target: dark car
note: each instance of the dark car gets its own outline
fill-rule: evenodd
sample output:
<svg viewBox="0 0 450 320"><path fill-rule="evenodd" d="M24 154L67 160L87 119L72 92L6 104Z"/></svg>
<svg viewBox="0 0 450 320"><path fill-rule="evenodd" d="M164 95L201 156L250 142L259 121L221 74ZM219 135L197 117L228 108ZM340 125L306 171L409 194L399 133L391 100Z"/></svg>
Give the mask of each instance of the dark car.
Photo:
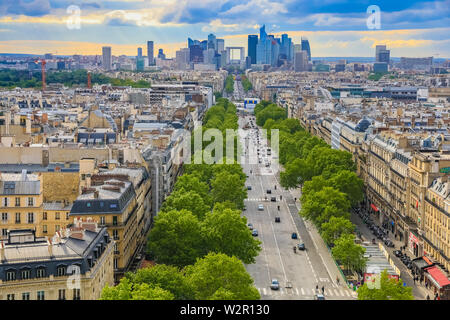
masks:
<svg viewBox="0 0 450 320"><path fill-rule="evenodd" d="M251 230L253 230L253 226L250 222L248 225L248 228Z"/></svg>
<svg viewBox="0 0 450 320"><path fill-rule="evenodd" d="M400 257L402 254L400 250L396 250L395 249L394 254L396 257Z"/></svg>
<svg viewBox="0 0 450 320"><path fill-rule="evenodd" d="M280 218L281 217L275 217L275 222L278 223L281 221Z"/></svg>
<svg viewBox="0 0 450 320"><path fill-rule="evenodd" d="M389 239L385 239L384 243L385 243L386 246L390 247L394 247L394 246L393 242Z"/></svg>
<svg viewBox="0 0 450 320"><path fill-rule="evenodd" d="M276 202L276 197L271 197L271 202Z"/></svg>
<svg viewBox="0 0 450 320"><path fill-rule="evenodd" d="M292 233L291 238L294 239L298 239L298 237L297 233Z"/></svg>
<svg viewBox="0 0 450 320"><path fill-rule="evenodd" d="M252 190L252 187L251 186L247 186L247 190Z"/></svg>
<svg viewBox="0 0 450 320"><path fill-rule="evenodd" d="M258 232L255 228L252 232L252 236L258 236Z"/></svg>
<svg viewBox="0 0 450 320"><path fill-rule="evenodd" d="M268 193L266 194L271 194L271 190L269 189L268 188L266 192Z"/></svg>
<svg viewBox="0 0 450 320"><path fill-rule="evenodd" d="M298 249L302 251L306 250L304 243L299 243L297 247L298 247Z"/></svg>

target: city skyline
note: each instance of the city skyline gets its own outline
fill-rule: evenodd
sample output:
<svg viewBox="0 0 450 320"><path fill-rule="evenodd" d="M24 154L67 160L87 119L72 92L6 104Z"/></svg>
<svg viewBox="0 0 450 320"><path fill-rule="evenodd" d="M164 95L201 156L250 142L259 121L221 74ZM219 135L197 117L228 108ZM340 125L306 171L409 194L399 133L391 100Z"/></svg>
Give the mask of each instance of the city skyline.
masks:
<svg viewBox="0 0 450 320"><path fill-rule="evenodd" d="M330 1L323 3L296 1L273 2L268 0L234 1L186 1L182 2L166 1L162 4L151 1L119 1L84 4L77 2L72 3L62 0L35 0L30 2L15 3L11 0L0 4L0 53L23 53L42 54L49 52L63 55L80 54L101 54L102 46L111 46L113 55L135 55L137 48L145 45L149 39L155 42L155 51L162 48L169 58L175 57L176 50L186 47L186 38L205 39L211 33L225 40L225 46L243 46L247 49L247 35L257 34L260 27L265 23L267 32L278 37L285 33L296 43L300 43L301 37L307 37L314 48L314 57L340 56L352 56L371 57L376 45L385 44L391 48L393 57L408 56L432 56L444 58L450 57L450 28L441 26L449 25L450 1L408 2L401 1L394 4L379 0L381 22L380 29L369 30L367 26L367 7L372 4L367 1L346 2L340 1ZM76 23L77 11L67 7L79 4L79 29L67 27L68 19Z"/></svg>

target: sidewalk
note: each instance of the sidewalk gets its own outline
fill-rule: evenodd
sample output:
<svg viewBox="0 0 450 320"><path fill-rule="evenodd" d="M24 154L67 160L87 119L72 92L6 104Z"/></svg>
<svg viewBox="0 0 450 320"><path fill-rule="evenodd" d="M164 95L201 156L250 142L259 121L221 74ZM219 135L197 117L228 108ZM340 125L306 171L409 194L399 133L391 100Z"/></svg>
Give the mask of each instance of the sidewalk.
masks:
<svg viewBox="0 0 450 320"><path fill-rule="evenodd" d="M327 270L329 276L333 284L337 287L344 287L350 289L352 292L352 296L356 298L357 296L356 292L351 288L347 285L344 277L340 269L333 258L331 253L326 244L320 235L317 229L310 221L303 219L303 220L316 248L317 252L321 258ZM298 210L302 208L299 200L301 196L301 192L299 188L295 189L291 189L289 190L292 196L297 199L295 203ZM339 279L339 286L336 280ZM324 252L327 254L320 254Z"/></svg>

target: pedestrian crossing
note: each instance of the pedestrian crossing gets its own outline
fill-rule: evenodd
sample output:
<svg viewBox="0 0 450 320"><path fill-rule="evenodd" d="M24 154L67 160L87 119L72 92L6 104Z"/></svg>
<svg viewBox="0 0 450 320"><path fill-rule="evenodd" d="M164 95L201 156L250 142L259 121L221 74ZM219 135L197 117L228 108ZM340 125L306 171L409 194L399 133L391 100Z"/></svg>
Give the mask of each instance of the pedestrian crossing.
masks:
<svg viewBox="0 0 450 320"><path fill-rule="evenodd" d="M302 288L304 287L296 288L282 288L282 287L278 290L273 290L268 287L266 288L257 288L257 289L261 296L308 296L310 297L315 295L318 293L322 293L320 289L318 292L315 288ZM350 291L349 289L335 288L324 288L324 294L325 298L329 297L340 298L346 298L344 299L352 298L356 298L357 296L356 292Z"/></svg>
<svg viewBox="0 0 450 320"><path fill-rule="evenodd" d="M266 198L248 198L243 201L246 201L262 202L266 202L270 200L270 198L264 199Z"/></svg>

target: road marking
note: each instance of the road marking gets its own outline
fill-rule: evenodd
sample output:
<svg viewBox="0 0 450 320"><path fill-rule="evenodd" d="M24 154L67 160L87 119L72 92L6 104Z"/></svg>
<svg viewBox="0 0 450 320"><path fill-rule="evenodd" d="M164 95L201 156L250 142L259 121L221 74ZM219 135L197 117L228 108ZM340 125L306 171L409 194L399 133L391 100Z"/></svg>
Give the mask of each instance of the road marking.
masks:
<svg viewBox="0 0 450 320"><path fill-rule="evenodd" d="M257 288L258 291L261 296L261 289L259 288Z"/></svg>
<svg viewBox="0 0 450 320"><path fill-rule="evenodd" d="M331 289L326 289L325 291L327 296L328 295L333 296L333 291Z"/></svg>
<svg viewBox="0 0 450 320"><path fill-rule="evenodd" d="M299 295L299 292L297 288L295 288L297 296Z"/></svg>
<svg viewBox="0 0 450 320"><path fill-rule="evenodd" d="M319 278L320 280L320 282L329 282L329 279L327 278Z"/></svg>
<svg viewBox="0 0 450 320"><path fill-rule="evenodd" d="M338 290L340 291L340 295L345 296L345 292L344 294L345 291L341 290Z"/></svg>
<svg viewBox="0 0 450 320"><path fill-rule="evenodd" d="M304 289L302 287L301 289L302 295L305 295Z"/></svg>
<svg viewBox="0 0 450 320"><path fill-rule="evenodd" d="M343 291L347 294L346 295L350 297L350 295L348 291L347 290Z"/></svg>
<svg viewBox="0 0 450 320"><path fill-rule="evenodd" d="M266 289L265 288L261 289L263 290L264 295L268 295L266 293Z"/></svg>

